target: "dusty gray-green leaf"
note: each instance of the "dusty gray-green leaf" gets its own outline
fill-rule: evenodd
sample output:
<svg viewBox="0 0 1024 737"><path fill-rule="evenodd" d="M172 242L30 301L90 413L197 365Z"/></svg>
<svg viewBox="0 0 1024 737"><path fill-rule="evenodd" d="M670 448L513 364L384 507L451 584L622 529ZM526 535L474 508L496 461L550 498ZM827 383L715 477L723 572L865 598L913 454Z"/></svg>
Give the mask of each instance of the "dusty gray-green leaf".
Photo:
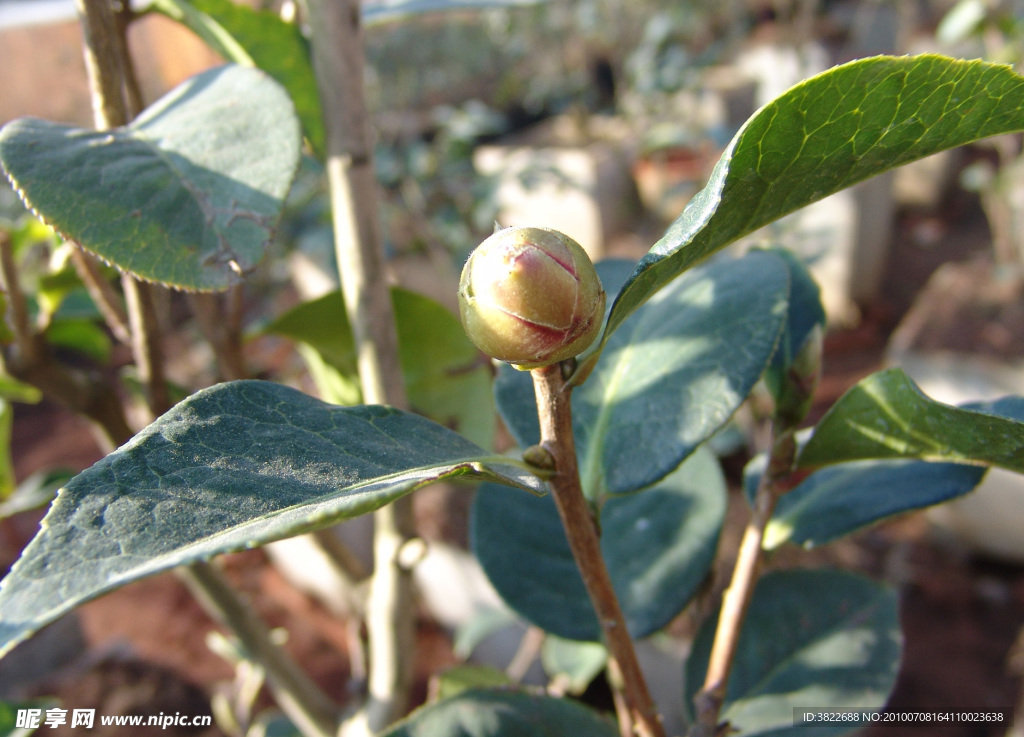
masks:
<svg viewBox="0 0 1024 737"><path fill-rule="evenodd" d="M1015 414L992 405L987 410L958 408L935 401L925 396L901 369L894 368L872 374L847 391L833 406L817 425L813 434L799 454L798 465L805 468L859 460L903 458L997 466L1024 474L1024 422L1012 418Z"/></svg>
<svg viewBox="0 0 1024 737"><path fill-rule="evenodd" d="M301 143L298 123L288 94L262 71L232 65L206 71L184 82L147 109L127 127L98 132L31 118L19 118L0 129L0 160L13 184L33 210L57 231L107 261L142 278L185 289L208 290L226 288L261 261L298 163Z"/></svg>
<svg viewBox="0 0 1024 737"><path fill-rule="evenodd" d="M228 551L248 548L366 513L437 479L466 475L544 492L544 484L521 468L487 452L453 432L422 417L383 406L335 407L278 384L241 380L202 390L171 410L122 447L70 481L60 491L39 532L0 586L0 651L4 651L78 604L139 578Z"/></svg>
<svg viewBox="0 0 1024 737"><path fill-rule="evenodd" d="M842 707L881 708L886 702L897 675L902 648L896 593L856 574L832 570L795 570L769 573L758 582L737 647L722 714L741 734L800 737L809 727L794 727L794 707ZM718 616L702 624L686 666L686 706L702 686ZM847 725L829 734L838 735L850 731Z"/></svg>
<svg viewBox="0 0 1024 737"><path fill-rule="evenodd" d="M709 182L640 262L613 306L605 336L611 335L633 311L671 280L717 250L784 215L867 178L928 155L986 137L1024 129L1024 79L1009 66L930 55L903 57L876 57L854 61L832 69L796 85L757 112L734 137L714 169Z"/></svg>
<svg viewBox="0 0 1024 737"><path fill-rule="evenodd" d="M587 708L571 700L522 691L473 689L463 692L454 697L422 707L381 735L381 737L565 737L569 735L592 737L617 737L619 733L613 723Z"/></svg>

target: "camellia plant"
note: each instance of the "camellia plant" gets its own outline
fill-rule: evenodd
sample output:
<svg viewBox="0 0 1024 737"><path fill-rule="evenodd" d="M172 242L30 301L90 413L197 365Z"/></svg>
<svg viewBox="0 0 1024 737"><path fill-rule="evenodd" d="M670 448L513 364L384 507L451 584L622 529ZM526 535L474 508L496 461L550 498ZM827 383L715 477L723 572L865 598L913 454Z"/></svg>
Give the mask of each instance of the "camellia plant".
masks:
<svg viewBox="0 0 1024 737"><path fill-rule="evenodd" d="M305 735L665 735L633 646L667 627L695 598L711 572L727 507L724 477L708 444L762 379L774 401L769 445L745 472L751 515L721 607L700 626L684 670L691 734L842 734L857 726L796 727L795 707L883 709L897 673L902 645L894 590L858 575L817 569L759 574L766 555L783 544L822 545L883 519L969 493L991 465L1024 473L1024 398L956 408L931 401L899 369L875 373L848 391L808 434L798 437L820 374L824 316L817 287L797 258L777 248L728 253L724 247L792 211L890 168L987 136L1024 130L1024 79L1006 66L929 55L854 60L801 83L758 111L732 139L705 187L640 262L591 262L572 239L542 227L497 230L469 259L459 291L463 320L472 343L503 362L493 386L498 412L522 452L499 455L446 425L472 426L447 400L469 385L435 384L450 364L478 356L449 315L420 296L384 289L374 217L365 117L361 117L358 3L310 1L311 58L295 25L218 0L161 0L155 6L199 31L237 62L194 77L131 120L128 63L102 40L113 26L105 3L82 3L99 131L28 119L13 121L0 131L0 162L24 201L73 246L79 274L114 334L130 341L153 422L134 434L117 403L118 388L60 363L29 315L10 239L1 240L9 325L4 356L6 372L88 416L117 450L62 486L37 533L0 588L0 639L4 652L85 601L146 576L175 568L259 665L294 729ZM156 284L187 290L235 290L260 261L300 158L300 134L310 155L322 156L331 193L343 291L280 317L271 329L304 342L324 373L354 382L365 403L339 407L275 382L244 379L231 341L210 330L225 380L172 404L149 306ZM440 479L479 480L472 517L473 553L510 608L547 634L546 660L583 685L603 671L614 695L615 720L572 700L506 683L469 684L407 715L409 589L408 494ZM362 700L343 705L319 689L282 652L211 561L221 554L320 530L370 511L378 516L376 556L367 606L370 672ZM271 41L305 63L284 69ZM425 335L444 349L402 350ZM120 278L102 269L93 256L117 267Z"/></svg>

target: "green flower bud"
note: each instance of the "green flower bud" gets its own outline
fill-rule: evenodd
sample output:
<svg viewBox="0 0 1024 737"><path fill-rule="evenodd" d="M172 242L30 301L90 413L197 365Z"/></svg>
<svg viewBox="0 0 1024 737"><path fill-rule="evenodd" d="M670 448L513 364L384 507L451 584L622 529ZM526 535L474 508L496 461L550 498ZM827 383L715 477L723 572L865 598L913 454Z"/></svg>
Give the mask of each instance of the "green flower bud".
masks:
<svg viewBox="0 0 1024 737"><path fill-rule="evenodd" d="M824 331L820 322L809 332L797 354L775 382L776 387L774 391L776 404L775 417L780 426L787 429L796 428L804 419L812 407L813 401L821 376Z"/></svg>
<svg viewBox="0 0 1024 737"><path fill-rule="evenodd" d="M577 355L590 346L599 333L604 314L605 294L592 262L581 246L566 235L548 228L520 227L498 230L473 251L462 272L458 297L463 325L470 339L487 355L525 369L549 365Z"/></svg>

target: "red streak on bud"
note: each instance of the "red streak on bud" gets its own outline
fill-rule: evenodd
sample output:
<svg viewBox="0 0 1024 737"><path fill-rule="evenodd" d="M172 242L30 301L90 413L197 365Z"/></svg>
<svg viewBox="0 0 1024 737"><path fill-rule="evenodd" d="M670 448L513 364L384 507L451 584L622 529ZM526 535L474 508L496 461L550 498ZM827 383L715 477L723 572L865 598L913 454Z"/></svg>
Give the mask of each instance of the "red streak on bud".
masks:
<svg viewBox="0 0 1024 737"><path fill-rule="evenodd" d="M544 228L510 228L493 234L472 254L463 271L459 294L461 315L469 337L488 355L527 367L550 364L577 354L595 340L603 315L605 296L592 264L581 246L562 234Z"/></svg>

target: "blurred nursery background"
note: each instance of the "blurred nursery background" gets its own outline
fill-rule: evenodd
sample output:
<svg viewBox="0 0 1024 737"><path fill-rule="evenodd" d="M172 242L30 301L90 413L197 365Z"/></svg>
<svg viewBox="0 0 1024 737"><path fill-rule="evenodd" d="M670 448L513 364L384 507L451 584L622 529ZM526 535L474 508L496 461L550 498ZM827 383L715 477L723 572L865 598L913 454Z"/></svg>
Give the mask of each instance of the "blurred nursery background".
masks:
<svg viewBox="0 0 1024 737"><path fill-rule="evenodd" d="M640 258L701 187L730 138L756 109L799 81L839 63L870 55L932 52L1019 65L1024 48L1024 2L1017 0L532 0L464 2L364 2L367 88L375 138L374 162L381 193L380 222L392 281L457 313L455 287L466 255L499 224L553 226L578 240L594 258ZM1020 135L993 138L905 166L813 204L729 248L784 244L803 257L820 283L828 318L823 378L810 423L860 378L885 366L902 366L928 395L950 404L1024 393L1024 165ZM819 549L782 548L769 559L772 568L840 564L897 586L906 650L890 708L1017 708L1017 725L944 725L929 732L960 737L1024 733L1024 487L1016 477L992 469L983 488L952 504L900 518ZM176 578L164 574L126 587L75 610L0 661L0 700L52 697L107 713L222 713L247 682L213 625ZM219 380L247 376L273 379L343 403L357 396L350 381L332 370L332 327L299 307L324 304L338 289L324 171L308 156L297 176L268 256L237 293L242 341L229 371L215 361L196 296L161 292L169 379L182 395ZM541 670L528 628L506 611L466 551L471 489L438 484L414 495L418 528L431 550L419 568L417 700L428 698L431 674L467 655L530 680ZM0 565L8 569L33 534L57 485L105 454L84 419L14 383L0 392ZM315 553L292 541L226 557L225 569L320 683L358 680L349 656L360 640ZM90 127L92 114L74 2L59 0L0 0L0 124L27 114ZM66 244L27 213L5 183L0 191L0 237L11 240L45 337L70 364L93 371L130 374L131 354L109 331L73 268ZM121 8L140 101L150 103L185 78L225 59L173 17L175 1ZM738 492L742 469L764 437L756 394L713 442L731 483L729 521L720 544L724 567L733 555L748 512ZM452 359L467 378L456 403L430 408L502 450L510 445L489 400L490 365L476 353ZM678 700L687 641L720 580L668 629L672 640L652 662L652 687L663 704ZM245 2L250 7L302 23L302 2ZM366 524L346 523L349 547L370 561ZM232 735L230 724L220 717L210 729L168 728L162 734ZM444 337L420 333L406 350L431 352ZM921 734L920 727L867 728L871 737ZM72 734L67 725L45 733Z"/></svg>

